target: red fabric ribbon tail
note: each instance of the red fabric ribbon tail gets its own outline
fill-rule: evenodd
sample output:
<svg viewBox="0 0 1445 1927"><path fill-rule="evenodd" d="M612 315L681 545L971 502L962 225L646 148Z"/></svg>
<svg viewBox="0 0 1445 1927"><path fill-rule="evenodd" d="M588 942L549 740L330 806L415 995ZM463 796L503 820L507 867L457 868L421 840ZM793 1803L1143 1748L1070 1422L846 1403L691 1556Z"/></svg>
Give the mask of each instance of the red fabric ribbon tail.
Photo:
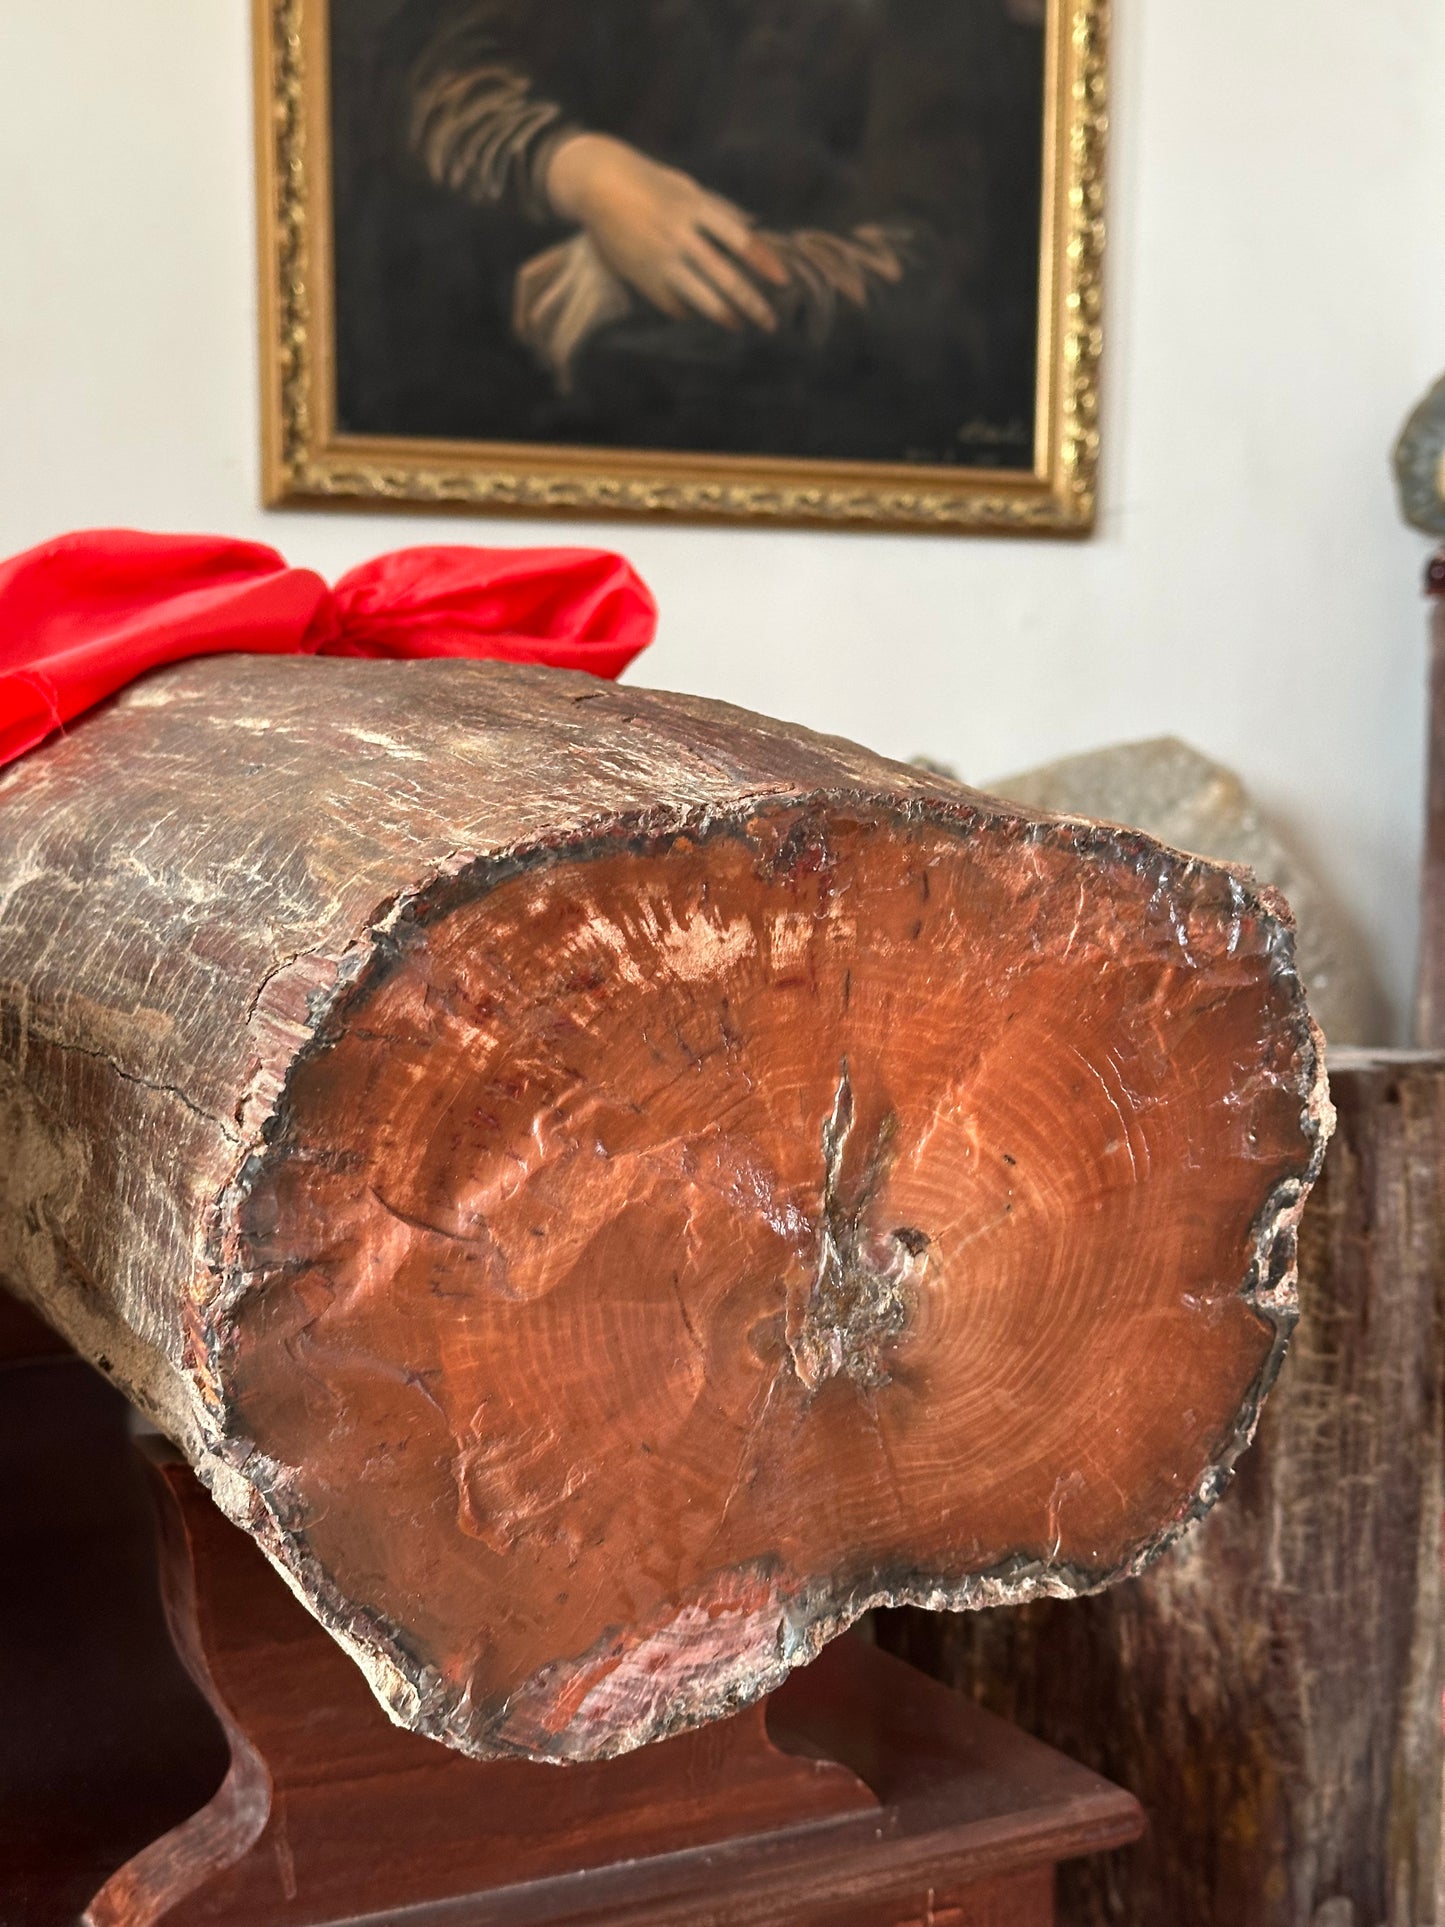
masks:
<svg viewBox="0 0 1445 1927"><path fill-rule="evenodd" d="M582 671L614 680L654 638L657 607L644 582L624 559L610 552L579 549L492 550L461 546L409 548L380 556L343 575L334 589L333 626L319 652L362 656L491 658Z"/></svg>

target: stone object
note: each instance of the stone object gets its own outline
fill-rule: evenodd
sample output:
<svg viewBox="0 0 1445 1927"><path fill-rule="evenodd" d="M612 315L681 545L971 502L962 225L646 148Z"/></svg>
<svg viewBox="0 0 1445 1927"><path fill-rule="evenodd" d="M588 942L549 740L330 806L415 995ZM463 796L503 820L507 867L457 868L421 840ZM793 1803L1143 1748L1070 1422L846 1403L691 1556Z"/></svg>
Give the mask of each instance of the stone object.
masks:
<svg viewBox="0 0 1445 1927"><path fill-rule="evenodd" d="M1415 407L1402 429L1394 451L1394 469L1402 516L1413 526L1436 537L1445 536L1445 376L1441 377Z"/></svg>
<svg viewBox="0 0 1445 1927"><path fill-rule="evenodd" d="M1127 824L1180 849L1250 868L1259 880L1280 890L1292 908L1297 923L1296 962L1316 1018L1331 1045L1377 1043L1385 1023L1382 994L1362 940L1317 874L1292 851L1255 803L1237 775L1175 736L1113 746L1060 760L987 783L987 790L1034 809Z"/></svg>

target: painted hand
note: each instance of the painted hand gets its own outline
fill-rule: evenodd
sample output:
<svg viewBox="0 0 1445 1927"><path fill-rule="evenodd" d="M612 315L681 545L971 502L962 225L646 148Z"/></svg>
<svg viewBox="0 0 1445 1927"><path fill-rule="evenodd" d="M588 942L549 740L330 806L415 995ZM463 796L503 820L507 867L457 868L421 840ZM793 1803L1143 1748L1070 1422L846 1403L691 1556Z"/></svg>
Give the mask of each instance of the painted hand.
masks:
<svg viewBox="0 0 1445 1927"><path fill-rule="evenodd" d="M771 333L778 321L759 281L783 287L790 278L778 255L755 232L746 215L725 199L706 190L684 172L654 162L628 144L607 136L583 133L564 141L552 157L546 185L556 213L583 226L605 263L651 304L674 319L696 314L732 330L749 324Z"/></svg>

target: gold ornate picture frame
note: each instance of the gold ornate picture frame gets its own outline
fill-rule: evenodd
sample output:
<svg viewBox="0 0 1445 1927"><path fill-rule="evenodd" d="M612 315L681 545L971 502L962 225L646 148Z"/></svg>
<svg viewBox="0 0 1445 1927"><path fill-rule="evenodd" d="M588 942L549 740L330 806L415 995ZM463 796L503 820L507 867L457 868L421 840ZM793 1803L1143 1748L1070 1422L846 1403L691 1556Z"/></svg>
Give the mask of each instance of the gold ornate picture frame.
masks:
<svg viewBox="0 0 1445 1927"><path fill-rule="evenodd" d="M1081 535L1094 526L1101 321L1107 0L950 0L953 7L1000 7L1013 19L1038 19L1041 65L1038 93L1041 195L1028 243L1037 242L1036 305L1030 316L1032 403L1002 421L981 416L955 431L966 458L851 459L847 455L627 444L627 415L598 440L564 432L567 419L583 418L553 355L551 409L565 421L557 440L529 432L534 410L526 434L477 434L476 409L451 434L446 385L458 363L440 336L430 349L443 376L434 396L424 390L426 355L397 351L412 386L392 391L367 372L388 338L370 312L403 285L424 319L465 309L444 291L431 301L390 260L366 282L350 265L377 224L366 190L343 181L336 148L349 93L357 92L356 23L427 4L437 13L498 13L494 0L364 0L277 0L254 0L257 120L264 493L268 505L355 501L507 511L773 521L778 523ZM453 154L485 150L492 177L540 123L534 148L550 156L569 131L560 111L540 100L501 123L481 84L451 68L432 81L434 100L409 110L436 177L407 192L438 193L459 180ZM822 298L851 325L874 287L880 310L909 271L910 231L855 225L842 247L853 249ZM550 207L518 280L568 260L568 231ZM536 333L513 297L515 335L496 350L512 356L543 393ZM449 151L422 110L470 102ZM806 436L851 421L844 406L797 417ZM620 281L638 327L664 319ZM887 389L871 415L857 417L874 436L888 421ZM713 331L731 356L750 324L730 315L731 336ZM519 391L511 374L496 384L500 420ZM435 258L468 267L467 247L448 239ZM770 267L752 277L770 301L782 277ZM454 198L459 219L478 204L478 190L468 185ZM706 333L708 324L690 311L679 342ZM990 442L1013 447L1013 461L987 465ZM831 235L814 254L827 272L839 249ZM763 261L792 261L790 234ZM376 117L368 103L351 118L368 133ZM473 380L477 408L487 409L486 381ZM339 399L339 374L363 403ZM508 0L511 16L524 19L527 0ZM766 391L753 419L769 420ZM408 204L398 188L393 225ZM505 72L508 101L521 83ZM499 335L509 318L499 293ZM609 346L606 328L587 340ZM578 228L574 253L591 233Z"/></svg>

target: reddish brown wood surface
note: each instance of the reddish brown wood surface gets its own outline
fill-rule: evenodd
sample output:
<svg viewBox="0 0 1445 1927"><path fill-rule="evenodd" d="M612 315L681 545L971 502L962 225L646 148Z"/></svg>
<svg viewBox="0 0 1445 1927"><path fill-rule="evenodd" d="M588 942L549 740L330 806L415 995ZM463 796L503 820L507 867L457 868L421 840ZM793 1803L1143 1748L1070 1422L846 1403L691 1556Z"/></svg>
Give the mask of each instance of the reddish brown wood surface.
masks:
<svg viewBox="0 0 1445 1927"><path fill-rule="evenodd" d="M367 665L228 658L164 672L0 780L0 1272L158 1417L408 1725L483 1756L596 1759L754 1701L874 1601L960 1606L1092 1589L1139 1568L1210 1505L1250 1436L1294 1315L1294 1224L1323 1147L1329 1105L1281 904L1244 877L1111 827L1029 816L938 779L717 705L488 664Z"/></svg>
<svg viewBox="0 0 1445 1927"><path fill-rule="evenodd" d="M1445 1056L1330 1054L1339 1128L1301 1228L1301 1320L1288 1364L1228 1502L1148 1574L1096 1599L944 1621L890 1614L882 1639L1138 1793L1152 1820L1147 1840L1116 1864L1081 1867L1067 1875L1065 1918L1078 1927L1170 1922L1176 1927L1415 1927L1435 1920L1442 1789L1442 1379L1445 1363Z"/></svg>
<svg viewBox="0 0 1445 1927"><path fill-rule="evenodd" d="M213 1802L116 1873L86 1910L85 1927L306 1927L408 1907L424 1922L696 1922L935 1921L954 1927L1045 1927L1052 1918L1052 1860L1135 1837L1143 1821L1132 1799L870 1648L847 1641L778 1694L766 1714L789 1752L769 1738L763 1706L638 1754L565 1772L526 1762L476 1763L391 1727L354 1669L301 1610L250 1541L223 1520L179 1461L161 1466L167 1596L179 1644L231 1737L233 1769Z"/></svg>

